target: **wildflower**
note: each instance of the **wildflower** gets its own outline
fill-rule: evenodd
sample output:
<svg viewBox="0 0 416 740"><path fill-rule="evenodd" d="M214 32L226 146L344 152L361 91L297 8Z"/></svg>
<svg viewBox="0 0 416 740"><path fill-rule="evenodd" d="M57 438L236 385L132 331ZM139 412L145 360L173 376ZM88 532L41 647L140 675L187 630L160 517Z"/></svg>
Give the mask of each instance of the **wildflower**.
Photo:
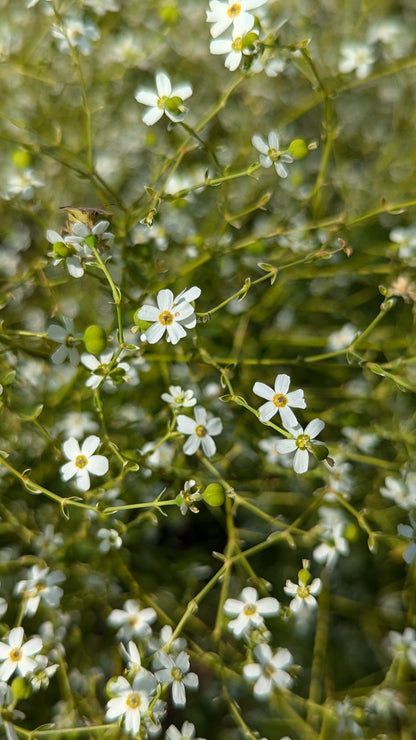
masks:
<svg viewBox="0 0 416 740"><path fill-rule="evenodd" d="M122 540L116 529L110 528L111 529L104 528L100 528L97 533L97 537L101 540L99 544L99 548L100 552L105 553L109 552L110 549L119 550L122 544Z"/></svg>
<svg viewBox="0 0 416 740"><path fill-rule="evenodd" d="M269 421L279 411L283 424L286 428L291 427L295 427L298 423L295 414L292 412L290 407L306 409L306 404L303 390L299 390L287 393L290 383L290 376L283 374L278 374L275 380L274 389L261 382L256 382L253 387L253 392L262 398L267 399L267 403L263 404L259 409L259 419L263 422Z"/></svg>
<svg viewBox="0 0 416 740"><path fill-rule="evenodd" d="M247 13L245 22L242 21L238 26L234 26L231 38L216 39L210 42L210 53L214 55L227 54L224 64L231 71L236 70L241 61L243 53L247 53L253 46L253 43L257 37L257 31L250 33L254 23L254 18Z"/></svg>
<svg viewBox="0 0 416 740"><path fill-rule="evenodd" d="M24 631L22 627L16 627L9 631L8 642L0 642L0 660L2 664L0 667L0 681L7 681L16 670L22 677L33 671L36 666L35 660L31 657L39 653L42 648L42 641L40 637L36 635L23 644Z"/></svg>
<svg viewBox="0 0 416 740"><path fill-rule="evenodd" d="M390 475L386 477L384 486L380 487L380 493L385 497L393 500L395 504L406 510L410 510L416 508L416 485L415 474L406 476L400 480L398 480Z"/></svg>
<svg viewBox="0 0 416 740"><path fill-rule="evenodd" d="M202 738L195 738L195 726L191 723L185 720L180 731L173 724L169 726L166 732L165 736L165 740L205 740Z"/></svg>
<svg viewBox="0 0 416 740"><path fill-rule="evenodd" d="M339 555L348 555L349 551L349 546L348 541L344 538L345 526L345 522L339 521L325 529L322 535L324 541L316 547L313 553L313 556L316 561L320 563L324 563L330 569L335 563Z"/></svg>
<svg viewBox="0 0 416 740"><path fill-rule="evenodd" d="M372 694L365 699L365 709L370 715L374 715L385 722L390 720L393 716L402 717L406 716L406 709L400 697L400 694L393 689L385 688L374 690Z"/></svg>
<svg viewBox="0 0 416 740"><path fill-rule="evenodd" d="M252 587L247 587L242 590L239 599L229 598L224 602L224 610L227 616L237 617L228 623L228 629L233 633L235 637L239 638L250 629L263 627L264 623L263 617L270 616L276 616L280 610L280 605L277 599L270 597L266 597L258 600L257 590Z"/></svg>
<svg viewBox="0 0 416 740"><path fill-rule="evenodd" d="M294 471L299 474L303 474L308 470L309 462L309 456L308 452L312 452L314 445L322 445L322 442L312 442L325 426L324 422L317 418L310 422L303 431L300 425L288 430L293 434L293 439L277 440L275 446L277 451L284 454L292 452L295 452L293 463Z"/></svg>
<svg viewBox="0 0 416 740"><path fill-rule="evenodd" d="M320 593L322 585L321 579L315 578L308 586L308 582L310 575L309 573L305 568L299 572L298 584L293 583L291 580L287 580L284 589L285 593L294 597L289 604L291 611L296 613L306 608L312 609L317 607L317 601L315 597Z"/></svg>
<svg viewBox="0 0 416 740"><path fill-rule="evenodd" d="M196 490L197 491L192 492L192 488L196 485L195 480L190 480L185 481L183 488L177 496L176 501L180 507L181 514L185 515L189 509L192 513L198 513L199 511L196 505L196 502L200 501L202 497L200 493L200 486L196 486Z"/></svg>
<svg viewBox="0 0 416 740"><path fill-rule="evenodd" d="M59 51L66 53L70 51L70 47L79 49L80 53L88 56L91 52L91 42L99 40L100 36L99 30L95 24L90 21L84 21L80 18L71 17L65 19L65 29L57 27L52 29L52 34L58 41L58 47Z"/></svg>
<svg viewBox="0 0 416 740"><path fill-rule="evenodd" d="M288 173L284 165L289 164L293 162L293 158L289 153L280 151L279 146L279 139L278 135L275 131L271 131L268 137L268 143L261 136L256 134L252 138L252 144L260 153L260 163L264 168L268 168L274 165L276 172L280 177L285 178L287 177Z"/></svg>
<svg viewBox="0 0 416 740"><path fill-rule="evenodd" d="M188 301L199 297L201 290L195 287L188 291L184 291L175 298L172 291L168 289L164 289L158 292L157 299L157 307L145 304L136 312L135 317L140 321L152 322L152 324L145 332L146 339L151 345L160 340L166 330L168 339L173 345L186 335L185 329L193 328L196 324L195 309Z"/></svg>
<svg viewBox="0 0 416 740"><path fill-rule="evenodd" d="M341 702L335 702L334 707L335 711L338 716L337 734L341 737L362 737L362 728L356 721L356 712L354 707L351 702L350 698L348 696Z"/></svg>
<svg viewBox="0 0 416 740"><path fill-rule="evenodd" d="M186 408L195 406L198 400L194 397L192 389L184 390L179 386L169 386L169 393L162 393L161 398L175 408L179 408L182 407Z"/></svg>
<svg viewBox="0 0 416 740"><path fill-rule="evenodd" d="M120 642L120 650L125 661L126 661L128 670L135 674L139 673L140 671L145 670L141 665L141 658L140 653L136 645L133 641L129 641L127 650L124 645Z"/></svg>
<svg viewBox="0 0 416 740"><path fill-rule="evenodd" d="M390 631L388 637L388 646L394 658L404 658L416 671L416 632L412 627L408 627L401 633L394 631Z"/></svg>
<svg viewBox="0 0 416 740"><path fill-rule="evenodd" d="M56 423L55 428L57 432L61 432L68 436L73 436L77 438L83 437L85 433L97 431L99 427L98 423L94 420L89 412L77 412L75 411L67 413L60 421Z"/></svg>
<svg viewBox="0 0 416 740"><path fill-rule="evenodd" d="M108 470L109 466L107 458L102 455L93 455L100 442L99 436L91 435L85 439L80 449L78 441L73 437L64 442L62 449L69 462L64 464L61 468L61 476L65 482L76 476L76 486L83 491L88 491L90 487L90 479L89 474L100 475L104 475Z"/></svg>
<svg viewBox="0 0 416 740"><path fill-rule="evenodd" d="M119 627L117 637L123 639L129 639L133 637L148 637L151 633L151 629L150 624L154 622L156 618L156 611L152 608L147 608L141 609L137 601L130 599L123 604L123 610L117 608L111 612L108 619L109 624L114 627Z"/></svg>
<svg viewBox="0 0 416 740"><path fill-rule="evenodd" d="M59 667L59 664L54 664L48 665L48 658L44 655L35 655L35 666L32 673L29 676L30 683L34 691L38 691L42 688L48 688L50 680L55 674Z"/></svg>
<svg viewBox="0 0 416 740"><path fill-rule="evenodd" d="M188 654L184 651L180 652L175 658L161 651L157 655L157 666L161 665L163 667L155 671L155 676L158 681L163 684L172 684L172 700L175 707L184 707L186 704L186 698L185 687L189 689L197 689L199 682L197 674L189 672L190 662Z"/></svg>
<svg viewBox="0 0 416 740"><path fill-rule="evenodd" d="M83 262L78 254L75 253L75 249L65 244L65 239L54 230L48 229L46 232L46 238L49 243L53 245L53 252L48 254L54 257L53 265L59 264L64 261L69 274L75 278L79 278L83 276L85 271Z"/></svg>
<svg viewBox="0 0 416 740"><path fill-rule="evenodd" d="M173 88L169 76L163 72L156 73L156 92L145 90L140 88L136 91L135 96L136 101L149 107L149 110L143 115L142 119L145 124L150 126L157 122L165 113L172 121L177 122L183 119L186 108L182 102L192 95L192 87L188 84L184 84Z"/></svg>
<svg viewBox="0 0 416 740"><path fill-rule="evenodd" d="M328 338L327 343L328 349L331 351L337 351L349 347L358 334L357 328L351 323L346 323L337 331L331 333Z"/></svg>
<svg viewBox="0 0 416 740"><path fill-rule="evenodd" d="M76 346L77 340L74 335L74 324L72 319L64 316L63 319L64 327L57 324L51 324L48 328L48 336L51 340L60 344L60 346L55 350L51 356L52 362L56 364L62 364L67 358L73 367L77 367L79 362L79 353Z"/></svg>
<svg viewBox="0 0 416 740"><path fill-rule="evenodd" d="M369 75L372 66L375 60L373 49L367 43L353 42L347 42L341 48L341 54L342 58L338 64L338 68L341 73L348 73L355 70L357 78L363 79Z"/></svg>
<svg viewBox="0 0 416 740"><path fill-rule="evenodd" d="M403 557L406 563L410 565L413 563L416 557L416 520L411 512L409 515L410 525L399 524L397 528L398 534L402 536L409 539L410 541L403 553Z"/></svg>
<svg viewBox="0 0 416 740"><path fill-rule="evenodd" d="M113 351L111 348L101 353L98 359L95 355L88 353L81 354L81 361L84 366L92 372L86 382L86 386L95 389L104 384L107 388L115 389L116 385L128 379L128 374L131 370L130 365L126 362L120 361L119 357L113 363Z"/></svg>
<svg viewBox="0 0 416 740"><path fill-rule="evenodd" d="M410 264L414 264L414 259L416 255L416 225L412 225L408 227L398 227L392 230L389 234L391 241L399 245L398 253L400 258L404 260Z"/></svg>
<svg viewBox="0 0 416 740"><path fill-rule="evenodd" d="M255 681L253 695L259 700L265 700L270 694L274 687L278 687L289 688L293 682L291 675L287 672L287 668L293 663L293 658L290 652L285 648L280 648L273 654L269 645L263 643L258 645L254 649L254 656L259 662L245 665L243 669L244 677L250 682Z"/></svg>
<svg viewBox="0 0 416 740"><path fill-rule="evenodd" d="M183 452L187 455L194 454L202 444L203 453L209 458L216 453L216 446L212 437L221 433L223 428L221 419L217 417L207 419L208 415L204 407L196 406L194 412L195 418L193 419L187 416L180 414L177 418L177 427L178 431L184 434L189 435L183 447Z"/></svg>
<svg viewBox="0 0 416 740"><path fill-rule="evenodd" d="M29 571L28 578L17 583L14 589L14 594L22 596L25 601L24 606L24 613L31 617L36 613L41 599L45 602L47 606L54 608L59 605L63 592L62 588L57 585L65 580L65 575L61 570L50 572L49 567L41 568L35 564Z"/></svg>
<svg viewBox="0 0 416 740"><path fill-rule="evenodd" d="M404 275L400 275L393 281L388 289L388 295L401 297L406 303L416 302L416 283L411 280L409 276Z"/></svg>
<svg viewBox="0 0 416 740"><path fill-rule="evenodd" d="M187 646L187 642L185 638L178 637L172 641L173 628L169 625L165 625L160 629L159 638L153 638L149 640L149 649L155 652L161 650L165 653L175 655L184 650ZM162 667L162 665L157 663L157 654L154 661L154 667Z"/></svg>
<svg viewBox="0 0 416 740"><path fill-rule="evenodd" d="M111 686L112 692L116 695L107 702L106 711L106 718L111 721L121 717L123 718L126 732L131 733L137 736L140 730L142 716L148 711L151 696L155 690L155 682L154 678L147 670L146 673L140 673L135 676L132 685L128 682L126 678L119 676L116 682Z"/></svg>
<svg viewBox="0 0 416 740"><path fill-rule="evenodd" d="M10 176L7 182L7 189L5 199L9 201L12 197L19 196L26 201L31 200L35 194L35 188L44 187L44 182L40 180L32 169L26 169L23 171Z"/></svg>
<svg viewBox="0 0 416 740"><path fill-rule="evenodd" d="M219 36L228 28L233 24L235 28L246 25L248 21L254 20L252 15L247 12L266 3L268 0L240 0L236 2L229 0L222 2L219 0L212 0L209 4L210 10L207 11L206 21L213 24L210 30L211 36L216 39Z"/></svg>

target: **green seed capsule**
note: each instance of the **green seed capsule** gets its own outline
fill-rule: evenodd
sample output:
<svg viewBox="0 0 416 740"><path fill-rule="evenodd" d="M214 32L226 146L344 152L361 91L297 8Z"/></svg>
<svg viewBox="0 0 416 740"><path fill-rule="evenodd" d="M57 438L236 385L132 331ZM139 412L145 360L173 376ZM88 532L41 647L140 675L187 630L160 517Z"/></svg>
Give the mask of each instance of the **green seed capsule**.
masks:
<svg viewBox="0 0 416 740"><path fill-rule="evenodd" d="M105 349L107 342L107 336L105 330L101 327L97 325L93 324L93 325L88 326L84 333L83 337L83 341L87 351L92 354L97 355L101 353Z"/></svg>
<svg viewBox="0 0 416 740"><path fill-rule="evenodd" d="M23 677L16 677L12 682L11 687L12 695L15 700L22 700L27 699L31 696L32 692L32 688L28 680Z"/></svg>
<svg viewBox="0 0 416 740"><path fill-rule="evenodd" d="M296 159L301 159L305 157L308 153L308 148L306 142L302 139L296 139L291 142L288 150L291 155Z"/></svg>
<svg viewBox="0 0 416 740"><path fill-rule="evenodd" d="M220 506L224 503L225 496L224 495L224 491L221 485L217 483L212 483L207 486L202 495L202 497L206 503L213 507Z"/></svg>

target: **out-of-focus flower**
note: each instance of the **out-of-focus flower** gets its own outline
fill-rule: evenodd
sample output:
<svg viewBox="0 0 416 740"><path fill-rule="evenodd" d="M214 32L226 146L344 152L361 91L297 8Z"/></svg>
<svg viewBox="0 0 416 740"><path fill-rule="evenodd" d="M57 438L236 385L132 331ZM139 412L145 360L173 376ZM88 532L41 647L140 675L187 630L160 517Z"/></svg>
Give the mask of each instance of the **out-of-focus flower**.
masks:
<svg viewBox="0 0 416 740"><path fill-rule="evenodd" d="M67 53L70 51L70 47L76 48L84 55L89 55L92 49L91 44L100 39L100 32L96 25L90 21L84 21L82 18L68 17L65 20L65 26L52 28L52 35L57 39L59 51Z"/></svg>
<svg viewBox="0 0 416 740"><path fill-rule="evenodd" d="M341 58L337 67L341 73L348 73L354 71L359 79L363 79L368 76L375 61L374 49L368 43L353 42L347 42L342 45L341 50Z"/></svg>
<svg viewBox="0 0 416 740"><path fill-rule="evenodd" d="M156 613L154 609L149 607L141 609L137 601L130 599L123 604L123 610L117 608L111 612L108 619L109 624L114 627L118 627L117 637L121 639L130 639L133 637L148 637L151 633L151 629L150 624L154 622L156 618Z"/></svg>
<svg viewBox="0 0 416 740"><path fill-rule="evenodd" d="M37 611L40 601L43 600L48 607L55 608L59 605L63 592L62 588L57 585L65 580L65 574L61 571L50 571L49 567L41 568L36 564L28 571L28 578L17 583L14 589L14 594L22 596L24 600L24 613L32 617Z"/></svg>
<svg viewBox="0 0 416 740"><path fill-rule="evenodd" d="M52 362L56 364L62 364L67 358L73 367L77 367L79 362L79 353L76 344L81 339L75 336L75 332L73 320L68 317L62 316L64 327L57 324L51 324L48 328L48 336L51 340L61 345L55 350L51 356Z"/></svg>
<svg viewBox="0 0 416 740"><path fill-rule="evenodd" d="M100 539L99 548L100 552L106 553L113 549L114 550L118 550L122 545L122 540L116 529L110 528L111 529L104 528L100 528L97 533L97 537Z"/></svg>
<svg viewBox="0 0 416 740"><path fill-rule="evenodd" d="M412 513L409 514L410 525L403 524L399 524L397 528L398 534L410 540L411 540L407 546L403 553L403 557L406 563L412 564L416 558L416 520Z"/></svg>
<svg viewBox="0 0 416 740"><path fill-rule="evenodd" d="M185 407L183 408L191 407L195 406L198 400L194 397L192 389L184 390L179 386L169 386L169 393L162 393L161 398L175 408Z"/></svg>

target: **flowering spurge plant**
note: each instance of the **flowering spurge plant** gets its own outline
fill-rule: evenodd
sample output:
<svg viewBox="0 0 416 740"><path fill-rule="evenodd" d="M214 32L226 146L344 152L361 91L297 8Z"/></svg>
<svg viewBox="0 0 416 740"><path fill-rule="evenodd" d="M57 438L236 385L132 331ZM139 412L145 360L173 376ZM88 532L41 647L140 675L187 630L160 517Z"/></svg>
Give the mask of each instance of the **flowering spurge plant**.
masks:
<svg viewBox="0 0 416 740"><path fill-rule="evenodd" d="M90 487L90 474L101 476L107 473L109 466L106 456L94 454L100 444L100 438L95 435L90 435L85 439L80 447L78 440L72 437L65 441L62 447L63 452L65 456L69 461L61 467L61 476L64 481L68 481L75 477L76 486L82 491L88 491Z"/></svg>
<svg viewBox="0 0 416 740"><path fill-rule="evenodd" d="M138 326L142 326L142 322L154 322L145 331L145 338L151 344L158 342L166 332L168 341L175 345L182 338L186 336L186 329L194 328L196 324L195 308L190 304L200 296L201 290L197 286L183 291L176 298L170 289L160 290L157 296L157 308L146 304L136 311L134 319Z"/></svg>

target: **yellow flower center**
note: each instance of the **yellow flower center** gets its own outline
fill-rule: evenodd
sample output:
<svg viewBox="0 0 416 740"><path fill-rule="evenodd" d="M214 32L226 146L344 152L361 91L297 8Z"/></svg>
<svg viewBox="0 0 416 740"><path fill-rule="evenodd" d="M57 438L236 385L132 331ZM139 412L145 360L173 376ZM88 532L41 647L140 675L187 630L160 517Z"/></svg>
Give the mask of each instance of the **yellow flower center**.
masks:
<svg viewBox="0 0 416 740"><path fill-rule="evenodd" d="M86 456L82 454L79 454L75 459L75 466L81 469L85 468L88 462Z"/></svg>
<svg viewBox="0 0 416 740"><path fill-rule="evenodd" d="M174 667L171 671L171 673L173 680L180 681L182 681L183 675L182 671L177 667Z"/></svg>
<svg viewBox="0 0 416 740"><path fill-rule="evenodd" d="M139 693L138 692L134 692L129 694L126 700L126 703L130 710L131 709L137 709L141 704L141 698Z"/></svg>
<svg viewBox="0 0 416 740"><path fill-rule="evenodd" d="M256 608L254 604L246 604L243 609L243 611L246 616L250 616L256 613Z"/></svg>
<svg viewBox="0 0 416 740"><path fill-rule="evenodd" d="M231 45L233 50L239 52L237 51L241 51L243 46L243 41L242 37L237 37L232 43Z"/></svg>
<svg viewBox="0 0 416 740"><path fill-rule="evenodd" d="M297 437L296 442L297 447L301 449L306 449L310 446L309 443L310 437L308 436L310 435L302 434Z"/></svg>
<svg viewBox="0 0 416 740"><path fill-rule="evenodd" d="M227 15L231 18L235 18L240 14L241 10L241 5L238 3L234 3L228 8L227 13Z"/></svg>
<svg viewBox="0 0 416 740"><path fill-rule="evenodd" d="M167 99L168 101L168 96L165 95L160 97L157 102L157 106L162 109L164 109L166 104Z"/></svg>
<svg viewBox="0 0 416 740"><path fill-rule="evenodd" d="M174 315L170 312L166 310L159 315L159 320L162 325L167 326L168 326L172 324L174 320Z"/></svg>
<svg viewBox="0 0 416 740"><path fill-rule="evenodd" d="M271 664L266 664L263 669L265 675L269 677L273 675L275 673L275 669L273 665Z"/></svg>
<svg viewBox="0 0 416 740"><path fill-rule="evenodd" d="M287 404L287 399L283 394L279 393L280 394L275 394L273 397L273 402L276 407L281 408L285 407Z"/></svg>
<svg viewBox="0 0 416 740"><path fill-rule="evenodd" d="M206 436L206 428L202 425L200 425L195 428L195 432L198 437L202 438Z"/></svg>
<svg viewBox="0 0 416 740"><path fill-rule="evenodd" d="M16 647L11 650L9 654L9 657L12 662L18 662L20 661L22 657L22 653L21 649Z"/></svg>
<svg viewBox="0 0 416 740"><path fill-rule="evenodd" d="M273 162L277 162L280 157L280 151L279 151L274 148L269 148L268 153L268 155Z"/></svg>

